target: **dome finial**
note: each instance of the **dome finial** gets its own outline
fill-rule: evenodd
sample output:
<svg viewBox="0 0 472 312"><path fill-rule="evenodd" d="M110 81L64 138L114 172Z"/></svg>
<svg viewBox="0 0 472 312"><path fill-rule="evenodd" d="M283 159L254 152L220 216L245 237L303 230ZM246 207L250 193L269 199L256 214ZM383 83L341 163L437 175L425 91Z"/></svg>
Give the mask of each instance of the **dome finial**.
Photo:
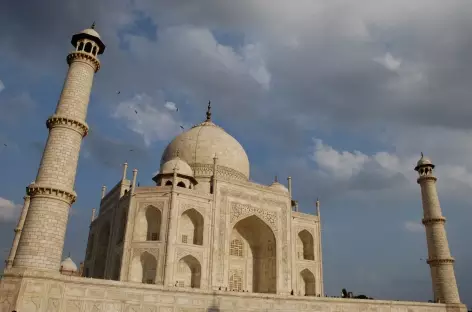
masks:
<svg viewBox="0 0 472 312"><path fill-rule="evenodd" d="M206 121L211 121L211 101L209 101L208 104L206 115Z"/></svg>
<svg viewBox="0 0 472 312"><path fill-rule="evenodd" d="M278 182L278 177L279 176L275 175L274 182Z"/></svg>
<svg viewBox="0 0 472 312"><path fill-rule="evenodd" d="M90 28L93 29L95 29L95 21L94 21L91 26Z"/></svg>
<svg viewBox="0 0 472 312"><path fill-rule="evenodd" d="M421 158L425 157L424 156L423 152L421 152Z"/></svg>

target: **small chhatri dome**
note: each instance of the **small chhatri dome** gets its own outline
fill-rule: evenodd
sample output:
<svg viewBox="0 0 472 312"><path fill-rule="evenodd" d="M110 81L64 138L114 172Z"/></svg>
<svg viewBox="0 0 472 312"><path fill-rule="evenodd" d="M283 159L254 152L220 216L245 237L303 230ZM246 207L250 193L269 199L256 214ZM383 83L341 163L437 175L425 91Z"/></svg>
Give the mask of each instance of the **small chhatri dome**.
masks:
<svg viewBox="0 0 472 312"><path fill-rule="evenodd" d="M289 192L288 188L287 188L282 184L278 182L278 179L276 175L274 181L269 187L270 187L274 189L288 193Z"/></svg>
<svg viewBox="0 0 472 312"><path fill-rule="evenodd" d="M248 157L244 149L239 142L222 128L213 123L211 119L211 104L209 103L205 121L180 134L171 141L164 151L160 162L162 167L167 162L173 159L178 149L180 152L180 159L186 162L193 170L195 177L208 177L212 175L215 154L218 159L218 166L221 170L238 179L249 180L250 167Z"/></svg>
<svg viewBox="0 0 472 312"><path fill-rule="evenodd" d="M418 160L417 165L414 170L417 171L418 171L419 168L425 166L431 166L433 168L435 167L431 160L427 157L426 158L422 152L421 154L421 158Z"/></svg>
<svg viewBox="0 0 472 312"><path fill-rule="evenodd" d="M193 172L192 168L188 165L189 164L176 155L176 157L166 162L162 165L160 170L160 174L173 174L175 168L176 173L186 176L194 177L193 176Z"/></svg>
<svg viewBox="0 0 472 312"><path fill-rule="evenodd" d="M100 35L99 34L95 29L95 22L93 22L92 26L89 28L85 29L78 33L74 35L73 36L71 42L74 47L76 47L78 41L82 39L88 39L93 41L98 44L99 49L98 54L102 54L105 50L105 46L101 39Z"/></svg>
<svg viewBox="0 0 472 312"><path fill-rule="evenodd" d="M77 272L78 270L77 266L70 257L67 257L66 259L61 262L61 269L62 271L66 271Z"/></svg>

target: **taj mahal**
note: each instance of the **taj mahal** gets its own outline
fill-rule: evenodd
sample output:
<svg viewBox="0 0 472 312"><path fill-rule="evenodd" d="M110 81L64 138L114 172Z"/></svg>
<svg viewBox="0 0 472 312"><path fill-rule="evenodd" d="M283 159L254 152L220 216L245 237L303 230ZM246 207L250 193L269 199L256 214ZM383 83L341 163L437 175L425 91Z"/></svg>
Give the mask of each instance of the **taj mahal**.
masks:
<svg viewBox="0 0 472 312"><path fill-rule="evenodd" d="M176 136L163 151L159 171L153 178L154 186L140 186L136 184L138 171L134 168L130 177L127 163L123 163L123 172L117 183L109 190L103 186L99 211L93 210L84 261L79 267L69 258L63 259L63 247L70 209L77 197L74 188L81 144L89 129L86 120L89 100L95 74L100 68L99 56L105 53L105 44L93 26L72 36L73 51L66 56L69 67L56 110L46 121L49 134L35 180L27 186L24 203L0 286L0 312L163 312L248 311L399 312L466 312L467 308L461 303L454 270L454 260L450 252L441 209L436 189L435 167L431 160L423 155L416 165L423 207L423 223L425 227L434 303L352 299L326 297L323 288L323 271L320 202L316 201L313 214L298 212L298 202L292 195L291 177L281 183L276 179L270 186L250 181L250 162L243 146L212 119L210 102L200 123Z"/></svg>

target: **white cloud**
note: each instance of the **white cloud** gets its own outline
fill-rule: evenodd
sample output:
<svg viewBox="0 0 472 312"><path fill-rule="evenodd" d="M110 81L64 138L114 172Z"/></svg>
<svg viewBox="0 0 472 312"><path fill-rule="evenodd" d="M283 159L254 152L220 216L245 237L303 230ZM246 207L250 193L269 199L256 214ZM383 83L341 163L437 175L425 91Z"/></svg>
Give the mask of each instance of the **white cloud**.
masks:
<svg viewBox="0 0 472 312"><path fill-rule="evenodd" d="M319 139L314 139L315 144L314 148L315 150L312 158L317 164L320 169L324 170L338 178L343 179L348 179L359 172L362 169L363 165L369 158L368 156L358 151L354 151L353 153L345 151L339 152L330 146L326 145Z"/></svg>
<svg viewBox="0 0 472 312"><path fill-rule="evenodd" d="M0 81L0 92L2 92L5 88L5 86L3 82L2 81L1 79Z"/></svg>
<svg viewBox="0 0 472 312"><path fill-rule="evenodd" d="M131 99L119 103L112 115L114 118L122 120L130 130L142 136L145 143L148 146L156 141L166 140L175 136L179 131L179 124L169 112L158 108L158 104L153 98L146 94L137 94Z"/></svg>
<svg viewBox="0 0 472 312"><path fill-rule="evenodd" d="M17 204L16 205L13 201L0 197L0 221L7 222L15 221L15 220L18 216L21 210L22 206L23 205Z"/></svg>
<svg viewBox="0 0 472 312"><path fill-rule="evenodd" d="M424 227L421 223L413 221L405 221L403 225L404 229L410 232L416 233L425 232Z"/></svg>
<svg viewBox="0 0 472 312"><path fill-rule="evenodd" d="M394 72L398 70L402 62L401 59L397 59L393 57L390 53L387 52L383 57L380 57L374 58L374 61L382 65L387 69Z"/></svg>
<svg viewBox="0 0 472 312"><path fill-rule="evenodd" d="M169 101L167 102L166 102L164 106L165 106L165 108L169 109L167 110L176 111L177 109L177 107L175 103Z"/></svg>

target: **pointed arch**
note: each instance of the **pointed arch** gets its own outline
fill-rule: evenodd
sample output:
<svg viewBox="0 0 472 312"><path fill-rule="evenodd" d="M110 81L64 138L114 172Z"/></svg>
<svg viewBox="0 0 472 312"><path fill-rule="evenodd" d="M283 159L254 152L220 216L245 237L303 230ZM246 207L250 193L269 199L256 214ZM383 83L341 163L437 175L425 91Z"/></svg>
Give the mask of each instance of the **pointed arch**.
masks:
<svg viewBox="0 0 472 312"><path fill-rule="evenodd" d="M165 186L172 186L172 182L173 181L170 180L166 181Z"/></svg>
<svg viewBox="0 0 472 312"><path fill-rule="evenodd" d="M237 222L234 226L231 237L232 241L240 239L242 241L243 257L230 257L230 271L241 270L241 282L246 281L241 287L244 289L252 289L253 292L262 293L276 293L277 279L276 246L276 239L273 231L262 219L255 215L251 215ZM239 283L235 275L234 282Z"/></svg>
<svg viewBox="0 0 472 312"><path fill-rule="evenodd" d="M84 43L81 41L78 46L77 51L82 51L84 47Z"/></svg>
<svg viewBox="0 0 472 312"><path fill-rule="evenodd" d="M92 44L91 42L87 42L85 45L84 51L88 53L90 53L92 49Z"/></svg>
<svg viewBox="0 0 472 312"><path fill-rule="evenodd" d="M155 284L157 265L157 261L155 257L151 254L147 252L143 252L140 257L140 260L142 268L142 283L151 284Z"/></svg>
<svg viewBox="0 0 472 312"><path fill-rule="evenodd" d="M136 224L134 230L134 239L140 241L156 241L160 239L160 235L162 219L162 213L160 209L152 205L149 205L140 209L135 220Z"/></svg>
<svg viewBox="0 0 472 312"><path fill-rule="evenodd" d="M300 272L300 287L299 291L300 291L302 295L309 296L314 296L316 295L315 288L315 279L314 275L310 270L306 269L305 269Z"/></svg>
<svg viewBox="0 0 472 312"><path fill-rule="evenodd" d="M160 233L162 218L162 214L160 210L156 207L152 206L148 206L146 209L146 219L147 227L146 240L149 241L156 241L160 240Z"/></svg>
<svg viewBox="0 0 472 312"><path fill-rule="evenodd" d="M184 182L183 181L179 181L177 184L178 187L186 188L186 186Z"/></svg>
<svg viewBox="0 0 472 312"><path fill-rule="evenodd" d="M176 273L177 272L176 276L177 280L177 286L182 287L200 288L201 282L201 264L196 258L191 255L183 256L178 262L177 267Z"/></svg>
<svg viewBox="0 0 472 312"><path fill-rule="evenodd" d="M203 245L204 220L203 216L195 209L191 208L183 212L180 218L180 242L182 243L199 245Z"/></svg>
<svg viewBox="0 0 472 312"><path fill-rule="evenodd" d="M297 254L299 259L308 260L314 260L314 240L312 234L306 230L303 230L298 233L297 242Z"/></svg>

